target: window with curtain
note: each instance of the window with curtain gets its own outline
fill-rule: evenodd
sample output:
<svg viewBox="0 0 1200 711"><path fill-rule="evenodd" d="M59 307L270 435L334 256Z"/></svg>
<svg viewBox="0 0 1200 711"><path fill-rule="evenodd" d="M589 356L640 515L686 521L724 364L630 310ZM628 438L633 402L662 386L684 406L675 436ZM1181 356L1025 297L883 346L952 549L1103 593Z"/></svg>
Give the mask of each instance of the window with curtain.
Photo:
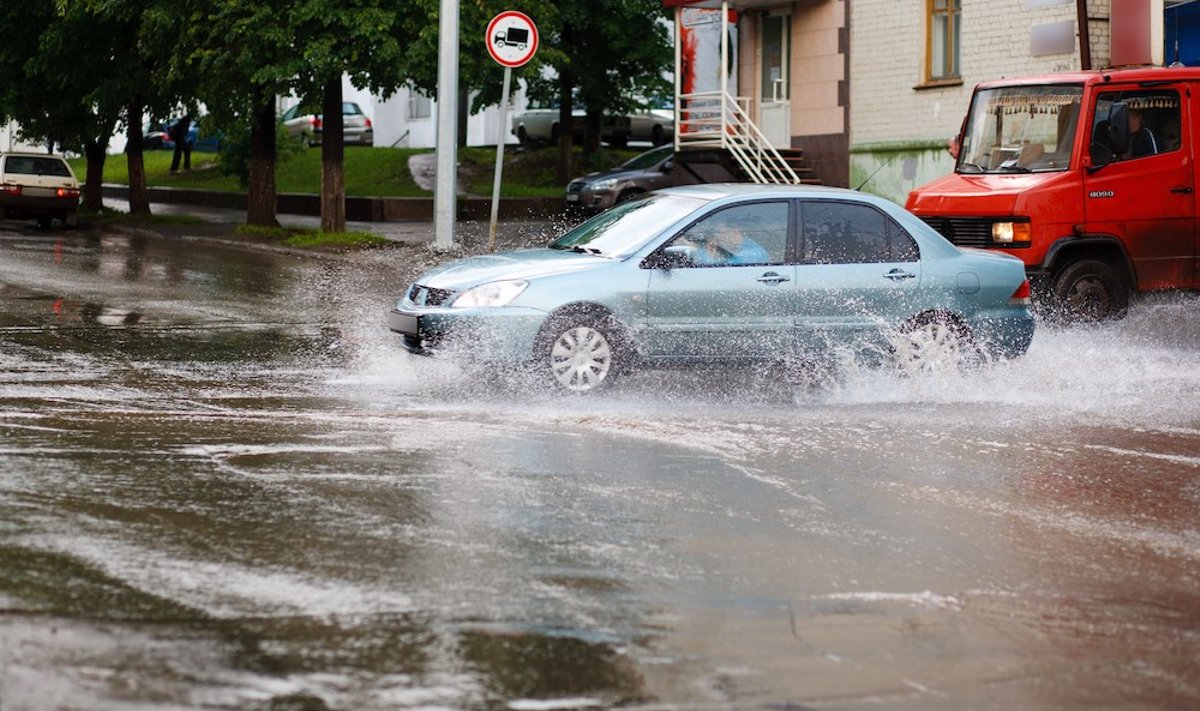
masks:
<svg viewBox="0 0 1200 711"><path fill-rule="evenodd" d="M934 82L959 78L961 6L961 0L927 0L927 81Z"/></svg>

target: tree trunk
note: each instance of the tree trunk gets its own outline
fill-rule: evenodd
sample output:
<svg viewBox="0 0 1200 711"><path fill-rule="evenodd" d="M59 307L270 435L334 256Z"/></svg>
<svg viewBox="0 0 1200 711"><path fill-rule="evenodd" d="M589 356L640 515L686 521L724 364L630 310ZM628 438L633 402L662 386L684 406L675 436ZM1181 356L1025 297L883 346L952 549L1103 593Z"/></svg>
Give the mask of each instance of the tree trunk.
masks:
<svg viewBox="0 0 1200 711"><path fill-rule="evenodd" d="M560 75L559 84L560 103L558 140L559 154L557 177L558 181L564 185L573 177L572 164L572 154L574 129L573 122L573 81L569 71L563 70Z"/></svg>
<svg viewBox="0 0 1200 711"><path fill-rule="evenodd" d="M603 119L602 112L594 109L589 106L585 118L585 128L583 148L584 154L589 156L597 151L600 145L601 140L602 122Z"/></svg>
<svg viewBox="0 0 1200 711"><path fill-rule="evenodd" d="M149 215L151 211L148 192L146 184L144 160L142 143L143 143L142 117L144 106L140 97L136 97L127 105L127 160L129 187L129 206L131 215Z"/></svg>
<svg viewBox="0 0 1200 711"><path fill-rule="evenodd" d="M264 91L258 98L253 117L250 146L249 178L247 200L247 224L266 227L277 227L275 166L276 168L276 120L273 94Z"/></svg>
<svg viewBox="0 0 1200 711"><path fill-rule="evenodd" d="M338 76L325 83L322 112L322 174L321 197L321 231L326 232L344 232L346 227L344 167L344 119L342 111L342 78Z"/></svg>
<svg viewBox="0 0 1200 711"><path fill-rule="evenodd" d="M103 194L102 189L103 171L107 155L107 140L100 141L96 140L88 140L85 144L86 170L86 177L82 197L82 208L88 211L98 212L103 209Z"/></svg>

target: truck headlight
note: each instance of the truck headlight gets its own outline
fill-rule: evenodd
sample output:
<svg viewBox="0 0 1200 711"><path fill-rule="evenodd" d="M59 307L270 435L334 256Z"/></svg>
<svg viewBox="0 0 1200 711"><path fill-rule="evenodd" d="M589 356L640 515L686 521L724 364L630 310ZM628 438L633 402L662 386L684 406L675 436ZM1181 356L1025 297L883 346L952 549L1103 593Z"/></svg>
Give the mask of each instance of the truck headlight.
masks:
<svg viewBox="0 0 1200 711"><path fill-rule="evenodd" d="M508 304L526 289L528 282L523 280L509 280L487 283L474 287L464 292L453 301L452 307L458 308L500 307Z"/></svg>
<svg viewBox="0 0 1200 711"><path fill-rule="evenodd" d="M992 224L992 238L995 242L1004 244L1023 243L1027 243L1031 242L1031 226L1029 222L997 222Z"/></svg>

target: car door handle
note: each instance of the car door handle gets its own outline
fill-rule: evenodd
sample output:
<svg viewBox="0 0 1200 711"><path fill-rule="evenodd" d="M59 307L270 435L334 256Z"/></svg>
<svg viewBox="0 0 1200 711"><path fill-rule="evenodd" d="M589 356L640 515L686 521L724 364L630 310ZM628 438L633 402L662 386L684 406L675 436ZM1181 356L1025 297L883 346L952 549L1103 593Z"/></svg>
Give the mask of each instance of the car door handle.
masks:
<svg viewBox="0 0 1200 711"><path fill-rule="evenodd" d="M897 268L890 271L884 275L885 278L896 282L916 278L916 275L898 268Z"/></svg>
<svg viewBox="0 0 1200 711"><path fill-rule="evenodd" d="M777 284L789 281L791 279L772 271L765 273L757 279L758 282L766 284Z"/></svg>
<svg viewBox="0 0 1200 711"><path fill-rule="evenodd" d="M1193 188L1190 186L1183 185L1185 186L1176 186L1171 188L1170 192L1176 194L1190 194L1193 192Z"/></svg>

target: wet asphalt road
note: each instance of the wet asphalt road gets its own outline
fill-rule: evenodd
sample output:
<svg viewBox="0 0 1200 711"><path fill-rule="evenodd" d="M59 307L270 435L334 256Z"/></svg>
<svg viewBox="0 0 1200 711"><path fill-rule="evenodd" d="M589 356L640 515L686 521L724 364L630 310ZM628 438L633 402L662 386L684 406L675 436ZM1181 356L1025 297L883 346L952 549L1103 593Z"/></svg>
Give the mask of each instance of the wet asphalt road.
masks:
<svg viewBox="0 0 1200 711"><path fill-rule="evenodd" d="M1039 333L1027 358L970 373L936 373L917 378L851 368L823 387L796 392L750 373L649 373L636 375L602 398L561 398L401 354L382 324L384 312L410 279L412 252L387 251L342 258L304 258L145 238L38 230L0 222L0 709L120 709L671 708L957 709L1182 708L1200 705L1200 298L1170 296L1141 303L1121 324Z"/></svg>

